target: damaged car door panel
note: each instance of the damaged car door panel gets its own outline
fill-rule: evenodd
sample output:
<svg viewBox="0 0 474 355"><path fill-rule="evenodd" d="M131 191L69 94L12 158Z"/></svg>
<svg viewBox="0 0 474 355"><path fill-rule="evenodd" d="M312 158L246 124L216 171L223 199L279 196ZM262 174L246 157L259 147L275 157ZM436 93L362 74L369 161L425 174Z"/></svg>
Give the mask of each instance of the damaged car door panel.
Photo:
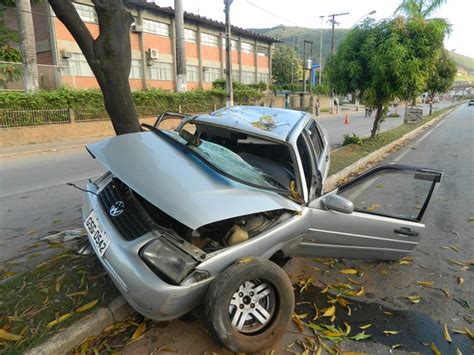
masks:
<svg viewBox="0 0 474 355"><path fill-rule="evenodd" d="M167 113L160 116L154 126L145 126L149 131L119 136L86 146L89 153L103 164L109 172L87 186L83 207L85 225L92 246L117 288L136 310L153 320L168 320L184 315L208 299L213 299L204 305L210 331L229 349L235 351L259 351L275 341L291 318L292 309L286 309L283 304L292 302L290 281L268 260L283 261L296 255L307 256L393 260L403 257L417 246L424 226L421 219L442 176L440 171L397 165L383 165L374 168L332 191L324 194L324 184L329 168L329 143L326 133L309 113L261 107L244 107L234 106L206 115L189 116ZM176 121L171 129L162 128L169 117ZM235 339L225 336L226 332L238 335ZM223 303L222 310L213 309Z"/></svg>

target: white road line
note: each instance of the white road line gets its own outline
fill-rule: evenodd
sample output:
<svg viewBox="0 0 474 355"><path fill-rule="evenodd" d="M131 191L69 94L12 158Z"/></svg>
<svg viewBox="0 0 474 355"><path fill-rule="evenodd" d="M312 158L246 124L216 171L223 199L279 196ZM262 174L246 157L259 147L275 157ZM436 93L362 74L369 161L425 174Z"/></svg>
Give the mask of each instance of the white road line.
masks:
<svg viewBox="0 0 474 355"><path fill-rule="evenodd" d="M406 150L392 160L392 162L398 162L410 152L411 148L415 147L418 145L426 138L438 128L443 124L444 124L446 120L452 116L459 108L458 108L445 117L444 119L437 124L420 138L411 144L409 144L406 148Z"/></svg>

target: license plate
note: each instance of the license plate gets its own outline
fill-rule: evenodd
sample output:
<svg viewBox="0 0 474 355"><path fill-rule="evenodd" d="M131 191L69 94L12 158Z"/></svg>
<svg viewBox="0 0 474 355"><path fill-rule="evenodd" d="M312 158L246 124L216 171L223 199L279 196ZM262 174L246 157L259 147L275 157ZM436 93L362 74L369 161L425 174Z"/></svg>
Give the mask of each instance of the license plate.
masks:
<svg viewBox="0 0 474 355"><path fill-rule="evenodd" d="M94 211L92 211L85 221L84 225L86 230L90 237L90 238L95 245L96 249L100 256L103 256L110 244L110 239L104 230L99 221Z"/></svg>

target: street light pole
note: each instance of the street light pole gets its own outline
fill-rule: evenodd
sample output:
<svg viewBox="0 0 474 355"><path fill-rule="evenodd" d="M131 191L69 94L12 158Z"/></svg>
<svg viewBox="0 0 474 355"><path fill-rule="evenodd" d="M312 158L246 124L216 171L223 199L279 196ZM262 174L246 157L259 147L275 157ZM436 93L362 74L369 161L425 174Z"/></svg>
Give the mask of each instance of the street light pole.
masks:
<svg viewBox="0 0 474 355"><path fill-rule="evenodd" d="M232 4L233 0L224 0L225 10L224 8L225 16L225 27L226 31L225 35L226 43L226 100L226 107L233 106L233 98L232 75L232 68L231 37L230 9L230 5Z"/></svg>
<svg viewBox="0 0 474 355"><path fill-rule="evenodd" d="M323 20L324 16L320 16L321 21L320 32L320 43L319 62L319 66L320 64L319 72L319 76L318 81L320 86L322 82L322 52L323 34Z"/></svg>
<svg viewBox="0 0 474 355"><path fill-rule="evenodd" d="M361 20L368 16L370 16L376 13L376 10L374 10L362 16L352 25L350 29L354 28Z"/></svg>

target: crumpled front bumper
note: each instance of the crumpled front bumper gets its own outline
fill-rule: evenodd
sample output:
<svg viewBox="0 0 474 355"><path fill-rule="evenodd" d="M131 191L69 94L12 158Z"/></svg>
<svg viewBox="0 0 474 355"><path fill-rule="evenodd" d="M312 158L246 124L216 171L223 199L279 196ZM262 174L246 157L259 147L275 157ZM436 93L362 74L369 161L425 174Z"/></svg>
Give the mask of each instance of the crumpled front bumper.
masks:
<svg viewBox="0 0 474 355"><path fill-rule="evenodd" d="M189 312L202 302L206 291L213 278L209 278L186 286L171 285L162 280L146 266L139 256L140 249L156 236L149 233L133 241L128 241L123 238L109 219L108 214L103 208L97 196L86 192L83 199L83 220L94 210L103 228L110 238L110 245L104 255L100 256L96 249L95 245L90 239L90 243L96 254L114 283L124 297L135 310L148 318L159 321L174 319ZM98 188L90 182L87 186L87 190L97 193Z"/></svg>

